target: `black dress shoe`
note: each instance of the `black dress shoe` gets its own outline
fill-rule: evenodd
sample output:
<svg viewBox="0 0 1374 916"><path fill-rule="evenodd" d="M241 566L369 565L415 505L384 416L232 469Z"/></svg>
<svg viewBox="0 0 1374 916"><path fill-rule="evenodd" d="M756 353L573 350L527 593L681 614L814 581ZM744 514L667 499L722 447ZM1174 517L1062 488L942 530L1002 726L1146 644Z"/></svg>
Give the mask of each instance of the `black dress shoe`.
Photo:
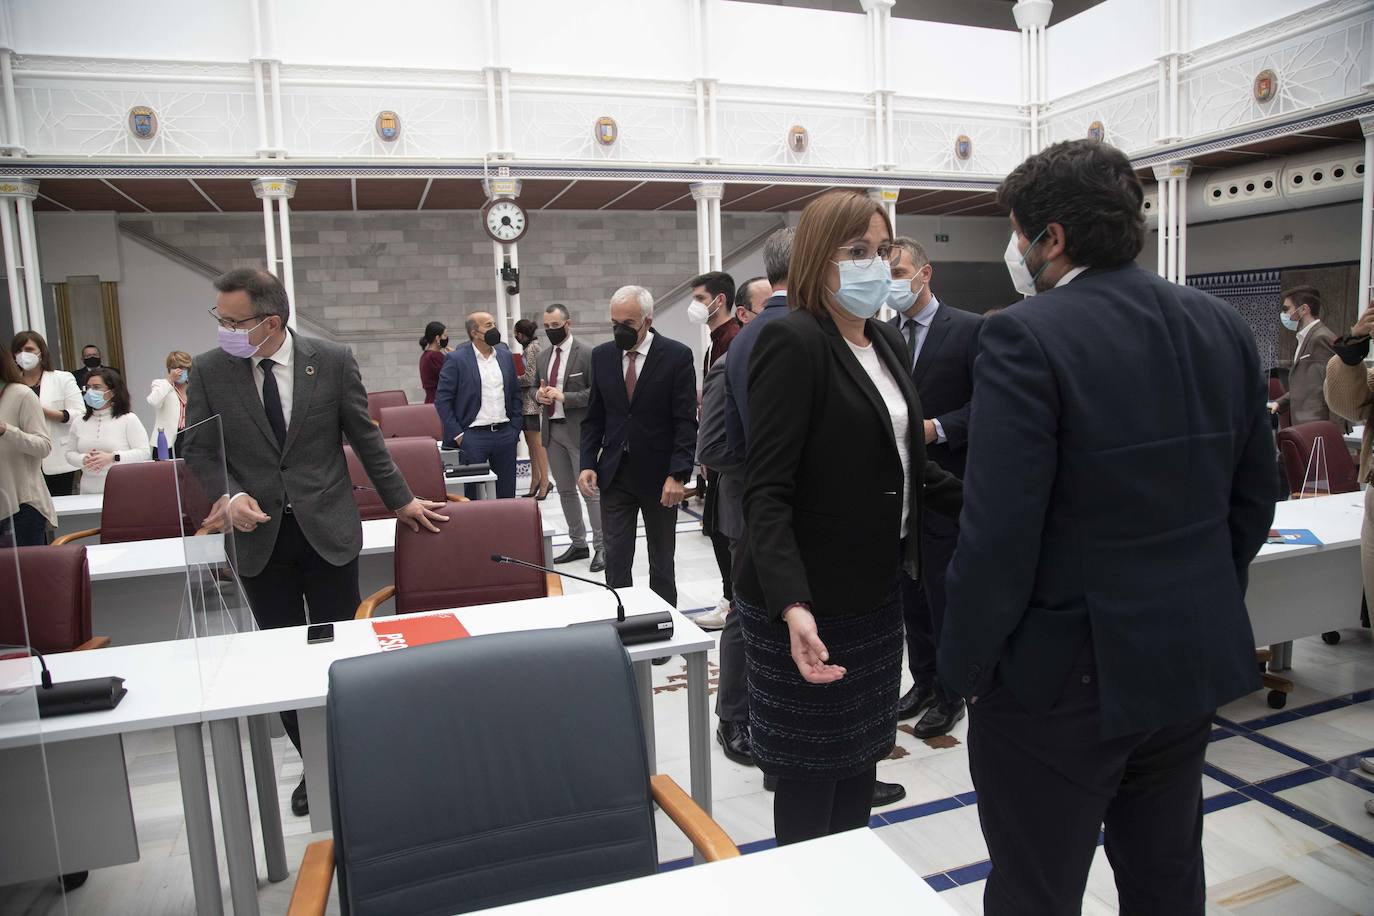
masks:
<svg viewBox="0 0 1374 916"><path fill-rule="evenodd" d="M309 812L306 783L304 777L291 795L291 809L293 814L297 816L306 816Z"/></svg>
<svg viewBox="0 0 1374 916"><path fill-rule="evenodd" d="M669 656L665 656L661 657L656 657L651 660L652 665L659 666L667 664L671 657Z"/></svg>
<svg viewBox="0 0 1374 916"><path fill-rule="evenodd" d="M919 739L931 738L948 734L956 723L965 716L966 710L964 700L960 699L950 704L938 703L927 711L914 728L914 736Z"/></svg>
<svg viewBox="0 0 1374 916"><path fill-rule="evenodd" d="M933 685L928 687L914 686L900 698L897 715L899 720L904 720L912 718L920 714L933 705L936 699Z"/></svg>
<svg viewBox="0 0 1374 916"><path fill-rule="evenodd" d="M561 564L578 560L586 559L592 555L587 547L570 546L566 551L554 558L554 564Z"/></svg>
<svg viewBox="0 0 1374 916"><path fill-rule="evenodd" d="M716 740L721 746L727 759L742 765L754 766L748 726L746 722L727 721L721 720L718 725L716 732Z"/></svg>
<svg viewBox="0 0 1374 916"><path fill-rule="evenodd" d="M606 566L603 550L597 548L594 552L590 566L589 571L593 573L605 571Z"/></svg>
<svg viewBox="0 0 1374 916"><path fill-rule="evenodd" d="M875 781L873 797L871 807L880 807L896 803L906 798L906 791L904 787L898 784Z"/></svg>
<svg viewBox="0 0 1374 916"><path fill-rule="evenodd" d="M765 774L763 781L763 786L766 791L772 792L776 791L778 780L776 776Z"/></svg>

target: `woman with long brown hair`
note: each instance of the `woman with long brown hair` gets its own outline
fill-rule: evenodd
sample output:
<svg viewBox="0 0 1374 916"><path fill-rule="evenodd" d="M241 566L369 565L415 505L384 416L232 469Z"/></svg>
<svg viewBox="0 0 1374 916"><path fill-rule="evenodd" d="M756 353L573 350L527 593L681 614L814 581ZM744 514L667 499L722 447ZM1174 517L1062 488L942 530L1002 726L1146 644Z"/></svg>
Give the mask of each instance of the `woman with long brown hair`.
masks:
<svg viewBox="0 0 1374 916"><path fill-rule="evenodd" d="M49 453L51 442L40 400L25 382L19 367L9 353L0 353L0 546L40 546L47 543L49 527L56 527L56 513L43 479L42 461Z"/></svg>
<svg viewBox="0 0 1374 916"><path fill-rule="evenodd" d="M900 576L920 576L920 515L928 509L956 518L962 504L961 482L926 460L921 406L909 375L905 343L896 329L875 318L890 290L891 227L882 206L859 194L832 191L807 205L796 228L788 280L789 315L764 327L753 347L748 372L749 437L744 504L746 527L736 567L735 605L744 629L750 691L750 732L754 758L765 774L776 777L775 832L781 845L867 825L878 764L894 747L903 647Z"/></svg>
<svg viewBox="0 0 1374 916"><path fill-rule="evenodd" d="M77 469L67 464L61 446L73 422L85 410L81 390L72 373L56 369L46 340L36 332L27 329L16 334L11 342L10 351L23 376L23 380L39 397L53 447L42 463L45 482L51 496L72 495Z"/></svg>

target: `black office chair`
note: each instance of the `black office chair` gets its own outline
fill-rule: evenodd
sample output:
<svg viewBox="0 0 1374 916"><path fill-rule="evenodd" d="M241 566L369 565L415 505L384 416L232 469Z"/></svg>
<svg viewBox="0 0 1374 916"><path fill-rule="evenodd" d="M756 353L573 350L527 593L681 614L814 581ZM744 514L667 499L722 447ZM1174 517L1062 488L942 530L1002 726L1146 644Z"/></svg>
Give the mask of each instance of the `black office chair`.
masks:
<svg viewBox="0 0 1374 916"><path fill-rule="evenodd" d="M709 862L740 855L728 836L667 776L650 776L631 663L610 626L548 629L470 638L341 660L330 667L327 726L334 839L312 843L303 858L289 914L323 914L334 869L338 868L340 908L344 916L462 913L652 874L658 868L653 803L657 802Z"/></svg>

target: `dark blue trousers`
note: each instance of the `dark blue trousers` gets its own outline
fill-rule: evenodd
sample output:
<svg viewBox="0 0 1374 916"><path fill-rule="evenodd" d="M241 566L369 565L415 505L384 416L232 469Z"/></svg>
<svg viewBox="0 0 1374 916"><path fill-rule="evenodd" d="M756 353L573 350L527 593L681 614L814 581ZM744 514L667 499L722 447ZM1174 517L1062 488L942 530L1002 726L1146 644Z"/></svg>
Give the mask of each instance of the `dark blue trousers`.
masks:
<svg viewBox="0 0 1374 916"><path fill-rule="evenodd" d="M471 427L464 433L460 448L463 464L487 462L498 477L496 488L498 498L513 498L516 494L516 448L520 433L519 425L508 423L495 430L487 428ZM465 487L469 499L479 498L479 486L470 484Z"/></svg>

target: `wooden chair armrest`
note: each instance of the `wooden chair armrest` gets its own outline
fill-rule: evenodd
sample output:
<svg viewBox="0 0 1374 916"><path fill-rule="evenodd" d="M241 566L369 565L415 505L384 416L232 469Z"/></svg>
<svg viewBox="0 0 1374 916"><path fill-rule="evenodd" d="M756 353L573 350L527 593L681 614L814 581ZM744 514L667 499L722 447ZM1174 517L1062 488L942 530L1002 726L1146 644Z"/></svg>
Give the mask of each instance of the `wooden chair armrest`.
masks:
<svg viewBox="0 0 1374 916"><path fill-rule="evenodd" d="M355 619L368 619L372 617L379 606L394 596L396 592L395 585L387 585L362 601L355 612Z"/></svg>
<svg viewBox="0 0 1374 916"><path fill-rule="evenodd" d="M307 847L303 856L286 916L324 916L334 873L334 840L327 839L310 843Z"/></svg>
<svg viewBox="0 0 1374 916"><path fill-rule="evenodd" d="M195 536L205 536L221 532L221 528L217 526L205 526L200 528L195 532Z"/></svg>
<svg viewBox="0 0 1374 916"><path fill-rule="evenodd" d="M466 502L470 500L465 495L449 493L447 496L447 502Z"/></svg>
<svg viewBox="0 0 1374 916"><path fill-rule="evenodd" d="M76 647L74 651L80 651L100 649L107 647L112 643L110 637L104 636L96 636Z"/></svg>
<svg viewBox="0 0 1374 916"><path fill-rule="evenodd" d="M653 796L658 805L681 830L708 863L740 856L739 850L730 838L671 777L659 774L651 776L651 787Z"/></svg>
<svg viewBox="0 0 1374 916"><path fill-rule="evenodd" d="M563 596L564 592L560 575L555 573L546 573L546 597Z"/></svg>
<svg viewBox="0 0 1374 916"><path fill-rule="evenodd" d="M52 542L52 546L61 546L87 537L98 536L101 532L101 528L97 527L74 532L58 537Z"/></svg>

